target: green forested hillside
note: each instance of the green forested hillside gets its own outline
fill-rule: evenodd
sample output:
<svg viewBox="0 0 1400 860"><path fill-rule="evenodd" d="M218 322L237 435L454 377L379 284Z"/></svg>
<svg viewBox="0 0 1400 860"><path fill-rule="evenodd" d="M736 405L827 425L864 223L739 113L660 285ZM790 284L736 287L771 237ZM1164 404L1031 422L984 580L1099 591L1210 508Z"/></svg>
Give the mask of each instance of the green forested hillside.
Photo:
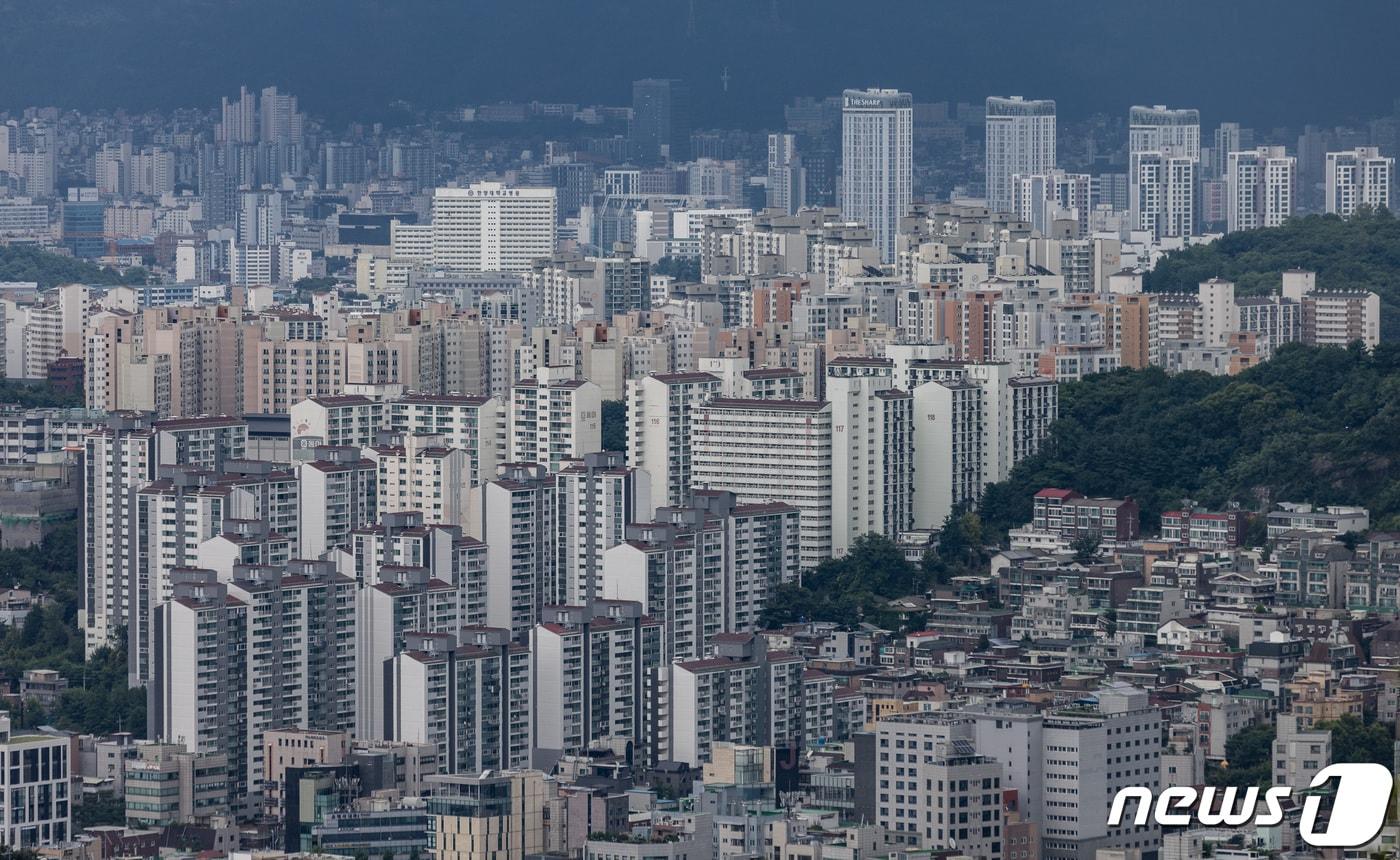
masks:
<svg viewBox="0 0 1400 860"><path fill-rule="evenodd" d="M1072 488L1089 495L1131 496L1141 504L1145 526L1155 527L1159 515L1187 498L1215 508L1233 501L1259 511L1281 500L1363 504L1371 509L1374 527L1400 530L1400 346L1385 343L1371 355L1360 349L1285 347L1272 360L1235 377L1213 377L1196 372L1169 376L1158 369L1124 370L1061 386L1060 417L1043 452L1020 463L1007 481L989 487L978 511L990 532L1002 531L1029 521L1033 493L1045 485Z"/></svg>
<svg viewBox="0 0 1400 860"><path fill-rule="evenodd" d="M43 709L33 702L21 702L11 707L11 715L21 727L48 724L74 731L104 733L125 729L144 729L146 704L144 689L127 689L127 663L125 647L103 648L85 661L83 636L77 620L81 587L81 526L73 522L52 532L38 548L0 550L0 585L24 587L49 598L47 605L32 610L22 624L12 627L0 626L0 680L18 679L25 669L55 669L69 681L69 688L50 709Z"/></svg>
<svg viewBox="0 0 1400 860"><path fill-rule="evenodd" d="M1147 291L1194 291L1198 283L1217 276L1236 282L1239 295L1255 295L1278 291L1282 271L1298 268L1315 271L1320 289L1366 289L1380 294L1382 306L1382 337L1387 340L1400 339L1400 220L1387 210L1362 211L1346 222L1335 216L1310 216L1292 219L1280 227L1231 233L1208 245L1194 247L1167 255L1143 279Z"/></svg>
<svg viewBox="0 0 1400 860"><path fill-rule="evenodd" d="M135 268L122 272L74 258L48 252L29 246L0 246L0 281L37 282L41 290L62 284L77 283L100 285L144 284L147 276L145 269Z"/></svg>

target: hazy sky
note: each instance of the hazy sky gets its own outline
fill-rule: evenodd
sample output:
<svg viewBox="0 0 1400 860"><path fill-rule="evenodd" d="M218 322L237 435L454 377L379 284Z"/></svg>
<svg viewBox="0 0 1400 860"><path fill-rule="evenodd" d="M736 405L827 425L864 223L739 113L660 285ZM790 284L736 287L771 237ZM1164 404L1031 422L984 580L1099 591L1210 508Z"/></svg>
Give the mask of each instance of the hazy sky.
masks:
<svg viewBox="0 0 1400 860"><path fill-rule="evenodd" d="M434 108L512 98L627 104L633 77L686 77L695 92L697 126L769 126L781 123L781 105L798 94L829 95L847 86L892 86L910 90L918 101L977 101L993 93L1057 98L1062 116L1124 111L1134 102L1199 107L1207 127L1227 118L1262 127L1332 122L1387 112L1400 87L1400 53L1392 44L1400 28L1400 2L1368 0L1339 4L1317 0L962 0L695 0L692 30L689 0L180 0L0 0L0 107L51 104L83 108L209 106L244 82L257 86L276 83L300 96L303 109L338 120L376 118L395 98ZM729 91L720 84L727 66Z"/></svg>

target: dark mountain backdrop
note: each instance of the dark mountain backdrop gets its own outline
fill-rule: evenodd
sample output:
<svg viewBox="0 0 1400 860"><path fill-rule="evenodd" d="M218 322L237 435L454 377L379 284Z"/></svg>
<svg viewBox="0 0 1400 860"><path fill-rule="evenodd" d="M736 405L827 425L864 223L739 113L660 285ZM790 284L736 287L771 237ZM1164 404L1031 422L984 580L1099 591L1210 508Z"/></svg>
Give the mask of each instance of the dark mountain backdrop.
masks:
<svg viewBox="0 0 1400 860"><path fill-rule="evenodd" d="M335 120L373 119L398 99L429 109L515 98L627 104L633 77L680 76L693 82L696 125L774 126L781 122L781 106L794 95L827 95L847 86L893 86L909 90L921 101L977 101L993 93L1057 98L1063 117L1122 111L1135 102L1200 107L1205 126L1232 119L1264 129L1388 113L1400 87L1400 53L1392 46L1400 25L1400 5L1390 0L1359 0L1344 4L1300 0L876 0L252 0L0 0L0 108L48 104L79 108L124 107L133 109L207 106L242 84L277 84L301 97L304 110ZM729 91L720 83L727 66Z"/></svg>

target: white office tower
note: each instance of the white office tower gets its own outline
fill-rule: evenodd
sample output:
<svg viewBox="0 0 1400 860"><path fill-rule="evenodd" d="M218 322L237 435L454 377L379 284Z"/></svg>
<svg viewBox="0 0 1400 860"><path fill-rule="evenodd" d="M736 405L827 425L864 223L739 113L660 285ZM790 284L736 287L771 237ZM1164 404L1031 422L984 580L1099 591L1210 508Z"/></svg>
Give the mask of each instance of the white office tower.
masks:
<svg viewBox="0 0 1400 860"><path fill-rule="evenodd" d="M776 133L768 135L768 161L766 206L770 209L776 209L791 215L805 206L805 194L806 190L805 171L796 147L796 136L792 134Z"/></svg>
<svg viewBox="0 0 1400 860"><path fill-rule="evenodd" d="M537 621L548 595L556 594L558 586L558 545L556 502L556 476L542 465L535 463L511 463L502 466L498 478L473 489L474 535L487 545L486 578L486 625L510 629L514 637L524 639Z"/></svg>
<svg viewBox="0 0 1400 860"><path fill-rule="evenodd" d="M596 601L587 605L546 607L539 623L533 628L531 647L536 688L533 712L535 747L570 754L584 753L597 743L622 742L632 745L637 765L656 762L659 669L664 665L662 654L663 623L644 614L640 603L628 601Z"/></svg>
<svg viewBox="0 0 1400 860"><path fill-rule="evenodd" d="M44 847L71 844L72 787L77 768L73 759L77 752L71 735L52 729L31 729L13 731L8 711L0 711L0 756L18 764L9 768L5 801L0 809L0 842L16 853ZM5 153L0 149L0 169Z"/></svg>
<svg viewBox="0 0 1400 860"><path fill-rule="evenodd" d="M905 215L912 201L912 137L913 117L912 96L889 88L863 90L846 90L843 94L842 127L842 215L844 220L858 222L870 228L883 261L890 262L895 259L895 243L899 219Z"/></svg>
<svg viewBox="0 0 1400 860"><path fill-rule="evenodd" d="M1172 109L1160 105L1152 107L1134 106L1129 111L1129 206L1134 229L1149 231L1154 238L1188 236L1195 232L1195 190L1201 153L1199 111L1192 109Z"/></svg>
<svg viewBox="0 0 1400 860"><path fill-rule="evenodd" d="M629 381L627 387L628 464L646 472L651 482L650 501L655 506L677 506L687 504L692 483L692 421L698 408L720 394L721 380L710 373L690 373L656 374Z"/></svg>
<svg viewBox="0 0 1400 860"><path fill-rule="evenodd" d="M555 188L515 188L492 182L481 182L462 188L440 187L434 191L432 210L432 249L434 266L474 272L489 271L526 272L535 260L554 253L557 202Z"/></svg>
<svg viewBox="0 0 1400 860"><path fill-rule="evenodd" d="M875 725L876 757L874 785L868 786L869 793L876 796L874 822L885 828L893 842L915 848L954 850L971 858L1003 858L1001 846L1006 843L1003 818L1003 765L997 758L980 754L974 742L974 722L953 713L892 715L879 720ZM911 754L900 750L918 750Z"/></svg>
<svg viewBox="0 0 1400 860"><path fill-rule="evenodd" d="M351 532L359 526L378 521L378 470L375 461L362 457L360 448L347 446L337 447L322 446L314 449L313 459L296 465L299 490L300 518L298 558L320 558L327 550L349 548Z"/></svg>
<svg viewBox="0 0 1400 860"><path fill-rule="evenodd" d="M1394 172L1394 158L1381 156L1377 147L1360 147L1344 152L1330 152L1326 154L1325 197L1325 212L1346 218L1351 216L1360 205L1376 209L1390 206L1391 185Z"/></svg>
<svg viewBox="0 0 1400 860"><path fill-rule="evenodd" d="M457 589L449 583L433 577L427 568L420 566L386 566L381 568L378 582L360 588L356 599L355 650L355 687L356 705L355 736L360 739L386 740L386 663L405 648L407 632L456 634L461 626Z"/></svg>
<svg viewBox="0 0 1400 860"><path fill-rule="evenodd" d="M143 630L139 615L147 605L141 598L148 590L138 559L138 491L155 480L161 465L180 465L220 472L226 462L244 458L247 441L247 424L236 418L190 418L152 422L138 413L112 414L108 424L85 437L85 458L87 477L84 483L84 586L87 597L79 616L88 654L113 641L119 629ZM131 649L132 674L139 677L138 648Z"/></svg>
<svg viewBox="0 0 1400 860"><path fill-rule="evenodd" d="M832 414L829 402L820 401L715 399L697 410L692 427L693 487L733 491L741 503L785 502L801 510L801 555L803 568L812 568L831 556L832 520Z"/></svg>
<svg viewBox="0 0 1400 860"><path fill-rule="evenodd" d="M1160 710L1151 704L1147 691L1116 681L1094 692L1097 704L1041 713L1018 703L992 703L961 712L974 721L976 749L990 753L1003 765L1003 787L1018 791L1025 819L1041 822L1041 856L1050 860L1092 860L1100 849L1139 849L1146 855L1158 850L1161 838L1161 828L1152 820L1142 827L1135 826L1132 805L1119 826L1109 828L1105 812L1121 788L1147 787L1156 795L1161 786L1161 757L1163 746Z"/></svg>
<svg viewBox="0 0 1400 860"><path fill-rule="evenodd" d="M1006 97L988 97L986 101L986 183L988 206L995 212L1013 212L1012 177L1016 175L1046 174L1055 168L1056 105L1053 100L1026 100L1019 96Z"/></svg>
<svg viewBox="0 0 1400 860"><path fill-rule="evenodd" d="M1292 215L1296 177L1296 158L1287 155L1283 146L1264 146L1252 150L1229 153L1226 172L1227 186L1227 230L1232 231L1278 226Z"/></svg>
<svg viewBox="0 0 1400 860"><path fill-rule="evenodd" d="M827 378L826 393L831 406L832 436L832 557L843 557L857 538L872 532L893 538L913 526L914 462L913 398L909 393L893 390L888 378L850 376Z"/></svg>
<svg viewBox="0 0 1400 860"><path fill-rule="evenodd" d="M1130 212L1134 229L1149 232L1154 239L1191 236L1195 231L1195 192L1199 159L1154 150L1132 153L1130 157Z"/></svg>
<svg viewBox="0 0 1400 860"><path fill-rule="evenodd" d="M577 459L587 454L602 450L601 433L602 394L596 383L577 378L572 367L540 366L534 376L518 381L511 388L508 449L510 463L535 462L544 464L552 471L557 471L566 460Z"/></svg>
<svg viewBox="0 0 1400 860"><path fill-rule="evenodd" d="M529 647L513 642L508 631L496 628L464 627L459 633L407 633L403 649L387 663L388 684L385 733L388 740L432 745L437 749L439 772L477 774L481 771L528 767L531 747L531 722L534 715L532 661Z"/></svg>
<svg viewBox="0 0 1400 860"><path fill-rule="evenodd" d="M603 553L624 540L628 524L649 519L654 509L650 501L650 481L645 472L626 466L622 452L595 452L567 464L556 474L559 547L560 594L546 595L549 602L578 606L587 605L602 595Z"/></svg>

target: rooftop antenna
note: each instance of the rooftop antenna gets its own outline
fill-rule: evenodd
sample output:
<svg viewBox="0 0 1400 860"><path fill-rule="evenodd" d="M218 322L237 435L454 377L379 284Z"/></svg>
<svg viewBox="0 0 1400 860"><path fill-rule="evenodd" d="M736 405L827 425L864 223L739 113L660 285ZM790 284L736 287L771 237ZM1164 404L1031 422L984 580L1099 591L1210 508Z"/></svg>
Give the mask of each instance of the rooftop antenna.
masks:
<svg viewBox="0 0 1400 860"><path fill-rule="evenodd" d="M721 78L723 89L726 93L728 90L730 77L728 67L725 65Z"/></svg>
<svg viewBox="0 0 1400 860"><path fill-rule="evenodd" d="M687 30L686 34L688 39L695 39L697 34L695 0L689 0L688 7L688 11Z"/></svg>

